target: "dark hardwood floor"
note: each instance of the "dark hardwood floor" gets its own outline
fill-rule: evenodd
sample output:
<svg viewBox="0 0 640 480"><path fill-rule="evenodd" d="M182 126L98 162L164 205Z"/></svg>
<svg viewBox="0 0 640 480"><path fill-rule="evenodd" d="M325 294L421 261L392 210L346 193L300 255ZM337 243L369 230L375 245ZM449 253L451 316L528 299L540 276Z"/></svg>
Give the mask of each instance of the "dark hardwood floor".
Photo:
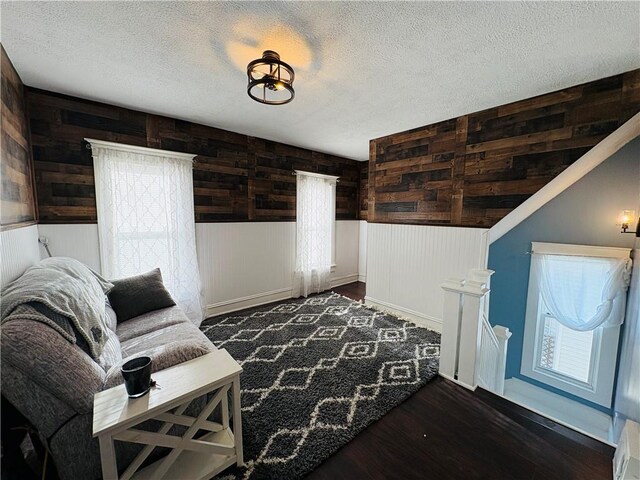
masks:
<svg viewBox="0 0 640 480"><path fill-rule="evenodd" d="M587 480L612 479L613 448L596 441L481 389L473 393L441 377L437 377L413 396L370 426L309 475L308 480L356 479L361 480L394 479L428 479L555 480ZM360 301L364 297L365 284L355 283L332 289L338 293Z"/></svg>
<svg viewBox="0 0 640 480"><path fill-rule="evenodd" d="M421 480L611 480L613 448L596 441L481 389L471 392L441 377L437 377L419 391L362 432L322 464L308 476L307 480L380 480L384 479ZM334 288L335 292L356 300L364 300L365 283L357 282ZM29 478L10 467L2 469L2 480ZM49 479L56 479L55 473L49 469Z"/></svg>
<svg viewBox="0 0 640 480"><path fill-rule="evenodd" d="M355 282L352 283L333 288L332 291L357 301L363 301L365 296L366 290L366 284L362 282Z"/></svg>

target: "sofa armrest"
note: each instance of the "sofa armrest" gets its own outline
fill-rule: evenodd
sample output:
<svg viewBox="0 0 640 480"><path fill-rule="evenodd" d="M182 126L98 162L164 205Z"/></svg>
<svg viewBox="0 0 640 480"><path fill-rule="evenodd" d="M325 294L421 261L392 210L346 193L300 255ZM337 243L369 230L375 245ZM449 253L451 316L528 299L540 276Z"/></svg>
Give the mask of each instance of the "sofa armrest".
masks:
<svg viewBox="0 0 640 480"><path fill-rule="evenodd" d="M0 339L2 363L11 365L17 371L69 406L79 414L90 413L93 409L93 395L101 389L105 376L104 370L88 355L77 346L71 343L50 327L42 323L31 320L14 319L2 325Z"/></svg>
<svg viewBox="0 0 640 480"><path fill-rule="evenodd" d="M192 340L186 340L182 341L174 341L165 345L142 351L131 357L125 358L119 363L110 368L106 375L102 390L114 387L124 382L121 372L121 368L123 364L132 358L143 356L149 356L152 360L152 373L162 370L209 353L216 349L208 341L196 342Z"/></svg>

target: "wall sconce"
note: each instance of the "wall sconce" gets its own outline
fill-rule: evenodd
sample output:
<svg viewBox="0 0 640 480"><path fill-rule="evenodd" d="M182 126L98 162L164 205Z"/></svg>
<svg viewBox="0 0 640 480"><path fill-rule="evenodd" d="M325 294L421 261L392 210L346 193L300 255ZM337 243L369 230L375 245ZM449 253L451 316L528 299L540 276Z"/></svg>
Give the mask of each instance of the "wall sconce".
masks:
<svg viewBox="0 0 640 480"><path fill-rule="evenodd" d="M636 221L636 214L635 210L628 209L621 211L618 217L618 223L621 227L621 233L632 233L637 234L640 229L637 226L636 231L628 231L629 227L631 223ZM640 225L640 219L638 219L638 225Z"/></svg>

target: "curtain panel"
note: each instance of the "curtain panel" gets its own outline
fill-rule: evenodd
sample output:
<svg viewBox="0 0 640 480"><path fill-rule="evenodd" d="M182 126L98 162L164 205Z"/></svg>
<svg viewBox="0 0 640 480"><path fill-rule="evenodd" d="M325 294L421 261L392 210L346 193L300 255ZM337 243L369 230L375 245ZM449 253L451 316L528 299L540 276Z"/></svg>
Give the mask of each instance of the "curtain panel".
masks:
<svg viewBox="0 0 640 480"><path fill-rule="evenodd" d="M547 254L539 254L533 253L532 267L539 285L542 298L546 306L557 321L569 328L578 331L587 331L602 327L620 326L624 320L627 288L629 284L631 259Z"/></svg>
<svg viewBox="0 0 640 480"><path fill-rule="evenodd" d="M192 165L192 156L132 147L117 144L113 148L92 142L92 153L94 160L97 211L102 273L106 278L113 279L136 275L159 267L166 287L176 302L197 326L202 322L204 311L196 251Z"/></svg>
<svg viewBox="0 0 640 480"><path fill-rule="evenodd" d="M332 242L335 202L335 190L336 178L297 172L296 221L296 257L292 293L293 298L301 296L307 297L309 293L318 293L330 288L330 279L332 260Z"/></svg>

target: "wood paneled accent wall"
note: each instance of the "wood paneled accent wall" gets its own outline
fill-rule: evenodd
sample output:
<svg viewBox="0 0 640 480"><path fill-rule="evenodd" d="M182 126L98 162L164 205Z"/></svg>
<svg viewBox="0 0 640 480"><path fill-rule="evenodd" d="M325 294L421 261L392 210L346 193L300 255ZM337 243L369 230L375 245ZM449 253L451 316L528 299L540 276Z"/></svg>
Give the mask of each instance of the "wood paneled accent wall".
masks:
<svg viewBox="0 0 640 480"><path fill-rule="evenodd" d="M29 136L29 126L27 118L24 86L20 78L3 47L0 44L1 92L1 140L0 163L1 192L0 199L0 224L3 229L16 227L36 222L37 216L35 205L35 198Z"/></svg>
<svg viewBox="0 0 640 480"><path fill-rule="evenodd" d="M475 113L404 132L372 140L370 146L368 201L368 222L435 224L474 227L490 227L523 202L640 110L640 69L626 73Z"/></svg>
<svg viewBox="0 0 640 480"><path fill-rule="evenodd" d="M359 220L367 220L368 216L368 162L360 162L360 175L359 198Z"/></svg>
<svg viewBox="0 0 640 480"><path fill-rule="evenodd" d="M92 156L83 139L90 138L195 154L194 175L195 213L197 222L295 220L296 177L291 173L297 169L338 176L336 215L338 219L357 219L359 210L360 162L206 126L30 88L28 102L40 218L41 223L97 223Z"/></svg>

